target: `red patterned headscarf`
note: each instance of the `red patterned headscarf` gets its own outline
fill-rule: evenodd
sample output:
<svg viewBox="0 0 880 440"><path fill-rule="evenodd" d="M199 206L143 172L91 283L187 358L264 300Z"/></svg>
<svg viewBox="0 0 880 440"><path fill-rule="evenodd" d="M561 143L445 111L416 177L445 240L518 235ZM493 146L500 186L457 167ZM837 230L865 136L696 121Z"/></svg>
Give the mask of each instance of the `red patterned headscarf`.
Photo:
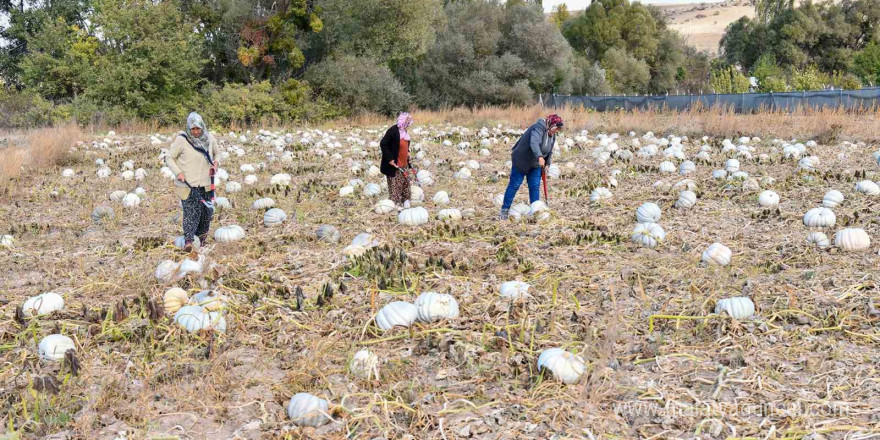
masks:
<svg viewBox="0 0 880 440"><path fill-rule="evenodd" d="M556 114L550 114L546 119L548 129L553 127L556 126L562 127L563 125L563 121L561 117Z"/></svg>

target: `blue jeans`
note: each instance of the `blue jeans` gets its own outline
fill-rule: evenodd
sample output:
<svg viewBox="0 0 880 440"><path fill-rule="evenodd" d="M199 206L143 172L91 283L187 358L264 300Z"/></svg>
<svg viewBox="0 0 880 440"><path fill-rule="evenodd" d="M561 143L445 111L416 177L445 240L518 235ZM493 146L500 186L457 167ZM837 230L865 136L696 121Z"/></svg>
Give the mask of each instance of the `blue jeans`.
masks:
<svg viewBox="0 0 880 440"><path fill-rule="evenodd" d="M533 168L526 174L521 173L515 166L512 166L509 183L505 192L502 209L507 210L511 207L514 198L524 179L527 179L530 203L534 202L540 199L541 169L540 167Z"/></svg>

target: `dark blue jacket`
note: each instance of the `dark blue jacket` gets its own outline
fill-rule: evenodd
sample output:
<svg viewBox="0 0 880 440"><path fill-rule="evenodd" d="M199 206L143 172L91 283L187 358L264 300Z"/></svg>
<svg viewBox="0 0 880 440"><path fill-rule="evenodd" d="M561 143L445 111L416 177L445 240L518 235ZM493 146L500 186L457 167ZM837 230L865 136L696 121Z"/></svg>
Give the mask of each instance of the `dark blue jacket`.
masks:
<svg viewBox="0 0 880 440"><path fill-rule="evenodd" d="M545 165L549 166L555 143L555 136L548 137L548 131L545 119L540 119L526 130L522 136L513 147L511 159L514 167L523 174L527 174L531 169L539 167L538 162L538 158L543 156L545 159ZM545 154L541 152L541 147L546 139L549 142L550 150Z"/></svg>

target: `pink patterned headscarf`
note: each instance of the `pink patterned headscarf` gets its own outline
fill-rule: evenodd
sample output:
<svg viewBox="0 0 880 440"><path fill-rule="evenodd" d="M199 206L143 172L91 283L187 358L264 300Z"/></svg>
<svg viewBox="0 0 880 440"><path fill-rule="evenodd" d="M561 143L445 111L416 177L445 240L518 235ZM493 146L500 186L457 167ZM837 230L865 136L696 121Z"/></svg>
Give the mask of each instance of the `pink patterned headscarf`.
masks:
<svg viewBox="0 0 880 440"><path fill-rule="evenodd" d="M397 121L397 125L399 129L400 134L400 138L409 141L411 138L406 129L413 124L413 118L408 112L402 112L398 117Z"/></svg>

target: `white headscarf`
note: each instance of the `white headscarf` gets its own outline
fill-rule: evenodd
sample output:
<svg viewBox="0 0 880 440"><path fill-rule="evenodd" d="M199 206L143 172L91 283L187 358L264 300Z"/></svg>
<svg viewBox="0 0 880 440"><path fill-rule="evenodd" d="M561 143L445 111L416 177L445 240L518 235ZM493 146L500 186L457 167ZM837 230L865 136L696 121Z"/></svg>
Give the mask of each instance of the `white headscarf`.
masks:
<svg viewBox="0 0 880 440"><path fill-rule="evenodd" d="M209 151L209 142L208 131L202 118L197 112L192 112L187 116L185 136L193 146L206 151ZM194 127L201 128L202 132L201 136L197 137L197 138L192 135L191 130Z"/></svg>

